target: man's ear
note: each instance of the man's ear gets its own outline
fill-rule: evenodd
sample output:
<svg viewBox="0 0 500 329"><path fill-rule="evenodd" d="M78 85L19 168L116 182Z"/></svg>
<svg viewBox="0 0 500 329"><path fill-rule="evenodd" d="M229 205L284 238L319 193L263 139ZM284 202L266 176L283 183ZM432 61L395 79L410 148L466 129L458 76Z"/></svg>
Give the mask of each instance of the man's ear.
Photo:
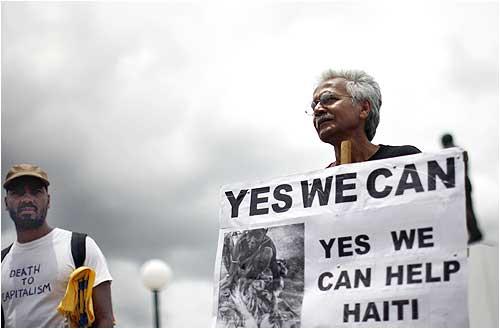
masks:
<svg viewBox="0 0 500 329"><path fill-rule="evenodd" d="M364 100L361 104L360 118L364 120L366 120L371 110L371 105L368 100Z"/></svg>
<svg viewBox="0 0 500 329"><path fill-rule="evenodd" d="M50 194L48 194L48 200L47 209L51 208L50 207Z"/></svg>
<svg viewBox="0 0 500 329"><path fill-rule="evenodd" d="M8 212L9 208L7 202L7 198L5 195L4 200L5 208Z"/></svg>

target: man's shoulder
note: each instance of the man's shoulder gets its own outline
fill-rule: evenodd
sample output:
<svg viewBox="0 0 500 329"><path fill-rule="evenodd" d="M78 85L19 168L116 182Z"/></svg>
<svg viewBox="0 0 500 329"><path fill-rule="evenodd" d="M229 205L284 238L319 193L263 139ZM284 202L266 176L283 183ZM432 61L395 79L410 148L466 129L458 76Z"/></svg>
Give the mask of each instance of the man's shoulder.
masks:
<svg viewBox="0 0 500 329"><path fill-rule="evenodd" d="M414 154L421 153L421 150L420 150L416 147L412 145L406 145L396 146L386 145L380 144L381 148L382 146L384 147L389 151L393 153L404 155L409 155Z"/></svg>
<svg viewBox="0 0 500 329"><path fill-rule="evenodd" d="M69 236L73 233L71 231L57 227L54 227L54 234L61 236Z"/></svg>
<svg viewBox="0 0 500 329"><path fill-rule="evenodd" d="M88 234L84 232L72 231L56 227L55 229L54 227L55 234L57 237L61 237L66 239L70 239L75 235L84 236L89 239L92 239Z"/></svg>
<svg viewBox="0 0 500 329"><path fill-rule="evenodd" d="M406 145L396 146L380 144L379 149L369 160L377 160L389 158L402 156L420 153L422 152L416 147L411 145Z"/></svg>

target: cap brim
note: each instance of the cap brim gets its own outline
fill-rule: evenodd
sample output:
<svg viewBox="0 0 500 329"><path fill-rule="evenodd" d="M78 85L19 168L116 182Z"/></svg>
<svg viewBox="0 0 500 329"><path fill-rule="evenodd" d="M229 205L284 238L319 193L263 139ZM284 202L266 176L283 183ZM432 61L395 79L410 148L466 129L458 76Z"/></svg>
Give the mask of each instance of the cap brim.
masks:
<svg viewBox="0 0 500 329"><path fill-rule="evenodd" d="M3 186L6 190L8 186L9 185L16 179L25 176L29 176L37 178L41 180L45 185L45 186L49 186L50 185L49 181L42 176L36 173L29 173L23 172L25 173L19 173L12 175L9 179L4 182Z"/></svg>

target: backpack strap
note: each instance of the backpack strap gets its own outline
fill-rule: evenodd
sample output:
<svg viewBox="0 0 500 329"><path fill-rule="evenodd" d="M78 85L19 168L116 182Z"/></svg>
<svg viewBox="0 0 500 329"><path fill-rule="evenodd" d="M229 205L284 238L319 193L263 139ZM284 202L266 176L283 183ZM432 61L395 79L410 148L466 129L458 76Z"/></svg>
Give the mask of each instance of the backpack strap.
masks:
<svg viewBox="0 0 500 329"><path fill-rule="evenodd" d="M13 244L10 244L8 247L4 248L1 252L1 261L3 262L4 259L6 255L7 255L11 248Z"/></svg>
<svg viewBox="0 0 500 329"><path fill-rule="evenodd" d="M72 232L71 243L71 249L72 255L75 265L75 269L79 268L79 267L83 266L86 256L86 246L85 242L86 240L87 234L75 232Z"/></svg>

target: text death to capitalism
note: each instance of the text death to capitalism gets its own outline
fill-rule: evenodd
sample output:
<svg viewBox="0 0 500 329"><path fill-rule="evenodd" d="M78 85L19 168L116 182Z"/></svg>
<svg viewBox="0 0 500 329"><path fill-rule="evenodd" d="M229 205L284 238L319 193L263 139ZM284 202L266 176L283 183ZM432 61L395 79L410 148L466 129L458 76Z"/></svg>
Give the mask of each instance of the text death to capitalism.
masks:
<svg viewBox="0 0 500 329"><path fill-rule="evenodd" d="M395 174L389 169L384 167L372 170L367 177L366 184L367 191L371 198L381 199L392 195L397 196L403 195L405 191L412 190L418 193L436 190L437 181L441 182L446 188L454 188L456 179L455 174L455 157L448 157L442 168L436 160L428 161L426 171L419 174L415 164L406 164L396 184L391 185L383 182L383 177L388 178ZM292 185L284 183L275 187L271 194L276 202L269 205L270 185L251 189L241 189L236 197L232 190L224 192L231 206L231 218L238 217L241 203L249 193L250 199L249 216L264 215L269 213L270 209L276 213L282 213L291 209L293 202L292 196L288 194L293 190ZM300 182L304 209L311 207L315 198L317 198L321 207L329 203L332 190L333 180L335 180L334 191L334 203L356 202L358 196L352 192L358 187L351 181L357 178L357 173L353 172L319 178L315 178L312 182L305 180ZM375 181L380 178L382 182L376 187Z"/></svg>

